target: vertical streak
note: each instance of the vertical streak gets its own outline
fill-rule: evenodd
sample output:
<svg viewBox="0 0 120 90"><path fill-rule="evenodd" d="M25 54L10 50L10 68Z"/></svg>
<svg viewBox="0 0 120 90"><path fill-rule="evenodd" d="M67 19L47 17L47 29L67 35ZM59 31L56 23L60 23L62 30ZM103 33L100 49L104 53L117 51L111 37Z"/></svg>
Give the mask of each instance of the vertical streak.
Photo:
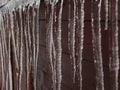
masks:
<svg viewBox="0 0 120 90"><path fill-rule="evenodd" d="M8 49L9 57L9 79L10 85L9 90L13 90L13 82L12 79L13 81L12 76L12 70L11 57L11 52L10 47L11 49L10 45L12 43L10 41L11 37L11 33L9 29L9 36L8 47L9 51ZM9 19L9 18L8 17L8 19ZM8 25L9 25L9 24L8 23Z"/></svg>
<svg viewBox="0 0 120 90"><path fill-rule="evenodd" d="M72 0L68 0L68 48L70 51L70 26L71 24L70 25L71 17L71 5L70 1Z"/></svg>
<svg viewBox="0 0 120 90"><path fill-rule="evenodd" d="M0 44L1 54L0 52L1 56L1 61L2 73L2 83L1 90L4 90L4 84L5 80L4 69L4 64L3 66L4 62L3 64L4 58L3 57L3 53L2 40L2 30L1 32L2 28L2 25L3 21L1 16L0 28L1 26L0 35L1 33Z"/></svg>
<svg viewBox="0 0 120 90"><path fill-rule="evenodd" d="M108 7L109 9L108 4L108 0L104 0L105 10L105 30L109 29L108 28L108 12L109 14L108 10L109 11Z"/></svg>
<svg viewBox="0 0 120 90"><path fill-rule="evenodd" d="M52 52L53 38L53 23L54 9L54 4L51 4L51 11L50 18L48 23L47 30L46 38L47 38L46 42L47 46L46 44L47 47L48 57L50 61L50 65L52 73L52 78L53 86L53 90L55 90L56 86L54 78L54 70L53 61L52 57L53 59Z"/></svg>
<svg viewBox="0 0 120 90"><path fill-rule="evenodd" d="M18 14L18 11L15 12L15 16L16 20L15 18L17 24L16 25L16 41L17 53L18 59L20 56L20 29L18 21L19 22L17 15L18 16L17 12Z"/></svg>
<svg viewBox="0 0 120 90"><path fill-rule="evenodd" d="M53 61L54 68L54 72L53 70L54 74L54 79L55 87L56 89L56 44L57 30L57 23L58 19L57 21L58 17L57 13L58 14L57 12L58 6L58 5L56 4L54 7L55 11L54 9L54 33L52 33L56 35L53 36L53 41L54 39L53 43L52 47L53 45L52 49L53 47L53 59L54 63Z"/></svg>
<svg viewBox="0 0 120 90"><path fill-rule="evenodd" d="M6 87L8 81L7 81L8 67L6 66L7 64L8 55L7 51L8 53L7 48L6 41L7 43L6 38L6 30L5 32L6 28L6 24L5 26L6 22L7 18L6 20L4 14L3 17L2 28L1 32L2 30L2 36L1 34L2 38L3 48L3 53L4 61L3 59L4 67L3 65L5 76L5 80L4 84L5 88L3 89L7 89L7 85Z"/></svg>
<svg viewBox="0 0 120 90"><path fill-rule="evenodd" d="M81 0L83 1L79 1L80 5L80 9L77 10L80 10L78 15L80 15L78 17L80 21L79 20L78 25L80 25L79 30L79 49L78 54L79 54L78 58L79 62L79 70L80 84L80 90L82 90L82 64L83 54L83 50L84 36L84 15L85 17L84 12L85 14L84 10L84 6L85 0Z"/></svg>
<svg viewBox="0 0 120 90"><path fill-rule="evenodd" d="M36 61L35 57L36 53L35 50L36 52L35 48L36 50L35 42L36 44L35 33L35 14L36 16L35 10L35 6L33 4L32 9L32 34L33 48L33 62L34 66L33 64L34 70L34 90L36 90L36 75L35 68L36 70L35 61L36 63L35 59Z"/></svg>
<svg viewBox="0 0 120 90"><path fill-rule="evenodd" d="M19 81L19 90L21 90L22 84L21 86L22 82L22 77L23 67L22 63L23 65L23 17L22 19L23 15L22 14L23 10L21 10L23 9L19 10L20 17L21 21L20 20L21 25L20 36L20 68Z"/></svg>
<svg viewBox="0 0 120 90"><path fill-rule="evenodd" d="M11 64L9 64L10 58L10 51L9 44L10 40L9 42L9 37L10 29L8 29L8 27L9 23L8 25L9 20L8 13L9 15L8 11L3 17L4 17L3 21L4 19L4 24L3 25L4 29L2 29L3 31L4 39L4 43L6 50L5 48L6 58L3 60L5 61L5 65L4 70L6 67L6 90L8 90L8 88L11 90L12 87L9 85L13 84L11 83L12 81L11 76L9 72L12 72L11 71L9 65ZM8 33L8 36L6 36L6 33ZM9 79L10 77L11 81ZM8 42L7 40L8 38ZM10 70L10 71L9 71L9 70Z"/></svg>
<svg viewBox="0 0 120 90"><path fill-rule="evenodd" d="M28 32L28 47L29 47L28 51L29 55L28 53L29 57L28 55L29 60L28 58L27 63L27 90L31 89L30 88L30 82L31 80L30 79L31 67L32 53L32 49L31 51L32 47L32 43L31 39L32 37L30 31L31 33L31 17L30 16L31 6L28 6L27 15L27 20L28 22L27 23L28 27L27 25L28 29L27 28Z"/></svg>
<svg viewBox="0 0 120 90"><path fill-rule="evenodd" d="M93 41L92 39L93 45L93 49L94 59L96 74L96 90L104 90L104 81L103 66L102 57L102 53L101 48L102 50L101 43L101 25L100 20L101 22L101 15L100 17L101 13L101 4L102 0L100 0L96 1L96 2L92 0L91 5L92 3L92 10L91 14L92 24L91 22L92 28L92 33Z"/></svg>
<svg viewBox="0 0 120 90"><path fill-rule="evenodd" d="M112 15L111 13L112 17L111 15L112 22L110 23L112 24L111 27L112 25L111 30L112 28L111 35L111 40L112 38L111 42L112 40L111 44L112 42L111 46L112 44L111 48L112 48L111 52L111 56L109 57L110 61L109 63L110 75L111 79L110 77L111 81L110 86L111 86L111 90L118 90L118 79L119 65L119 56L118 51L119 53L118 37L118 0L112 0L112 9L111 7Z"/></svg>
<svg viewBox="0 0 120 90"><path fill-rule="evenodd" d="M27 32L30 32L28 30L29 24L28 26L29 21L28 14L29 16L28 10L29 12L29 5L26 10L26 15L25 13L26 17L25 22L27 23L24 23L26 28L24 31L25 31L24 34L25 32L25 37L26 51L26 82L27 84L26 89L29 90L29 37Z"/></svg>
<svg viewBox="0 0 120 90"><path fill-rule="evenodd" d="M13 13L11 13L10 18L11 25L10 23L11 27L11 32L13 43L13 48L14 46L13 50L14 48L15 58L15 63L16 69L18 72L19 67L18 69L18 63L17 59L18 61L17 55L17 51L16 47L15 42L14 29L14 18L13 20L14 16L13 18ZM17 75L17 72L16 73Z"/></svg>
<svg viewBox="0 0 120 90"><path fill-rule="evenodd" d="M36 18L37 19L36 22L37 20L36 26L37 38L37 43L36 52L35 65L35 76L36 76L35 80L36 78L35 82L37 79L37 66L39 53L39 12L40 2L38 6L37 4Z"/></svg>
<svg viewBox="0 0 120 90"><path fill-rule="evenodd" d="M6 75L6 90L8 90L8 72Z"/></svg>
<svg viewBox="0 0 120 90"><path fill-rule="evenodd" d="M3 57L2 55L3 59L3 63L2 70L3 68L4 78L3 89L6 89L6 84L7 80L6 82L7 71L6 60L7 59L6 52L7 47L6 46L5 33L5 25L4 16L3 14L1 25L1 41L2 53Z"/></svg>
<svg viewBox="0 0 120 90"><path fill-rule="evenodd" d="M57 41L56 46L57 44L56 49L56 67L57 65L56 69L57 73L56 72L57 76L56 75L57 79L57 85L56 89L59 90L61 90L61 86L62 76L62 69L61 65L62 61L62 51L61 38L61 34L62 30L61 26L62 22L62 15L63 5L63 1L65 0L61 0L60 8L58 18L58 23L57 36Z"/></svg>
<svg viewBox="0 0 120 90"><path fill-rule="evenodd" d="M8 54L9 64L9 70L8 68L9 72L8 70L9 74L9 90L13 90L13 83L12 79L13 81L12 76L12 70L11 57L11 46L10 48L11 42L11 29L9 29L9 35L8 46L8 50L9 56ZM7 22L8 28L10 24L10 21L9 12L8 14L7 18L8 17Z"/></svg>
<svg viewBox="0 0 120 90"><path fill-rule="evenodd" d="M73 18L71 26L72 29L70 29L70 46L71 56L73 63L73 71L74 69L73 78L73 82L75 83L76 67L76 63L75 56L75 34L76 20L76 0L73 0L74 5L73 14Z"/></svg>

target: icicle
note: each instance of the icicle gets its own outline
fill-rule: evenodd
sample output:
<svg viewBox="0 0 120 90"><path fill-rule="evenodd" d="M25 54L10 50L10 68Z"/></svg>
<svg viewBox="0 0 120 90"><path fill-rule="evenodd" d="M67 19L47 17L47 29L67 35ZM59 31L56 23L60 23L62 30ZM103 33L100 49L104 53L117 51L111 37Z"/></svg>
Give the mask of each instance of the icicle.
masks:
<svg viewBox="0 0 120 90"><path fill-rule="evenodd" d="M10 85L9 83L10 88L8 89L13 90L13 85L12 72L12 68L11 59L10 61L11 56L10 53L11 55L10 46L10 38L9 41L9 81ZM12 35L9 35L9 39L11 36Z"/></svg>
<svg viewBox="0 0 120 90"><path fill-rule="evenodd" d="M36 22L37 20L36 27L37 37L37 41L36 54L35 67L36 79L37 82L37 66L39 53L39 36L40 38L39 33L39 11L40 3L39 5L36 12L36 18L37 16L36 20L37 18Z"/></svg>
<svg viewBox="0 0 120 90"><path fill-rule="evenodd" d="M82 59L83 55L82 57L83 53L83 49L84 35L84 6L85 0L82 0L80 3L80 13L79 11L80 15L79 13L80 16L77 17L79 17L79 21L80 20L78 25L80 25L79 36L79 53L77 54L79 54L78 58L79 64L79 70L80 84L80 90L82 90L82 61L83 57ZM78 10L79 10L79 9L78 8Z"/></svg>
<svg viewBox="0 0 120 90"><path fill-rule="evenodd" d="M13 84L13 86L16 80L16 83L17 81L16 86L14 86L14 88L20 90L21 88L22 79L21 81L22 75L22 71L21 73L22 69L21 67L23 67L21 65L22 61L21 63L22 57L22 52L24 52L20 50L22 50L21 47L21 43L20 38L21 40L21 34L18 22L17 11L16 10L12 12L14 13L9 12L11 13L8 13L8 15L11 20L12 20L14 21L9 21L8 25L8 29L10 24L11 26L11 22L13 22L14 29L13 27L14 31L15 34L14 35L14 40L15 40L14 44L13 43L12 41L13 46L14 45L15 45L16 50L16 54L17 60L16 60L18 64L19 68L19 72L16 68L16 65L15 67L13 66L14 67L13 70L13 76L14 74L13 81L14 79ZM12 59L11 60L9 63L12 64L10 66L12 70L12 67L11 67L14 62L14 61L11 63ZM11 16L12 18L11 14L12 16L13 14L13 19L10 18ZM12 32L12 28L11 27L10 32ZM12 33L10 33L11 37L12 39ZM12 72L9 72L10 75Z"/></svg>
<svg viewBox="0 0 120 90"><path fill-rule="evenodd" d="M29 57L28 55L29 60L28 58L27 63L27 90L31 89L30 88L30 76L31 70L31 66L32 62L31 64L32 60L32 49L31 51L32 47L32 43L31 38L32 37L30 31L31 33L31 28L30 30L31 26L31 25L30 21L31 22L30 18L31 20L30 15L30 11L31 9L30 8L32 7L28 6L27 15L27 22L28 20L27 25L28 29L27 27L28 33L28 37L27 35L28 39L28 48L29 46L28 53Z"/></svg>
<svg viewBox="0 0 120 90"><path fill-rule="evenodd" d="M96 90L104 90L104 82L103 67L102 57L101 44L101 23L100 22L101 18L100 14L101 16L101 4L102 0L100 0L97 2L95 2L92 0L91 4L92 2L92 10L91 14L92 24L91 22L92 26L92 33L93 41L92 39L93 45L93 49L94 59L96 74Z"/></svg>
<svg viewBox="0 0 120 90"><path fill-rule="evenodd" d="M50 17L47 28L47 32L46 36L47 40L46 39L47 42L46 43L48 55L48 57L50 61L50 65L52 73L53 89L54 90L55 90L56 86L54 78L54 70L53 61L52 57L53 59L52 52L53 38L53 23L54 9L54 4L52 4L51 7L51 12Z"/></svg>
<svg viewBox="0 0 120 90"><path fill-rule="evenodd" d="M15 62L16 68L18 71L18 63L17 59L18 61L17 56L17 51L15 43L14 30L14 25L13 20L14 22L13 17L13 15L12 12L10 16L12 17L10 17L11 21L11 25L10 23L11 27L12 37L13 43L14 47L13 45L14 49L15 57Z"/></svg>
<svg viewBox="0 0 120 90"><path fill-rule="evenodd" d="M19 8L13 10L14 4L10 5L12 7L10 9L9 7L8 3L4 8L5 12L3 12L3 16L5 13L5 17L6 16L4 21L0 20L1 28L0 34L1 34L0 40L0 44L1 52L0 50L2 71L3 76L2 83L3 81L2 90L7 89L5 90L9 89L12 90L13 88L16 89L21 90L22 83L23 65L23 47L24 43L23 39L24 35L23 33L25 33L25 34L27 38L26 44L27 50L26 49L27 53L27 70L28 68L27 77L27 90L29 90L28 86L29 87L30 87L29 84L30 78L29 74L31 73L31 67L32 69L31 63L32 65L32 60L33 58L34 66L34 86L36 89L37 67L37 63L39 52L39 35L37 32L37 36L35 36L36 28L38 33L39 31L39 20L36 21L38 22L35 22L35 19L38 19L39 16L39 4L40 4L38 0L34 0L32 1L36 1L37 5L37 10L38 11L31 13L35 15L31 16L30 15L30 9L28 9L28 16L27 19L29 20L25 22L28 22L26 27L25 25L24 27L25 21L24 19L23 21L23 16L25 19L24 13L23 15L25 9L26 8L22 7L18 9ZM11 54L11 44L13 48L12 51L12 53L14 54L13 58L15 58L12 60L15 65L12 72ZM25 28L28 29L28 33L27 31L24 32ZM8 10L10 13L7 12L6 8L7 8L11 10ZM34 10L36 6L33 6L29 8L34 8ZM8 31L9 33L8 37L7 35L6 37ZM32 21L31 23L32 19L34 19L33 22ZM33 24L37 23L37 25L35 25ZM12 77L14 78L13 80L12 82ZM8 41L6 38L8 38L9 37ZM19 16L16 15L20 14L19 15ZM8 65L8 66L5 65L9 64ZM32 29L33 31L30 30ZM32 42L33 39L33 44ZM12 45L11 43L12 40ZM19 61L20 58L20 63ZM13 85L16 84L15 86ZM11 2L13 2L12 0ZM32 23L32 27L31 25ZM7 61L8 59L8 63ZM11 9L12 8L12 11ZM16 11L17 10L19 11ZM20 18L17 18L18 17Z"/></svg>
<svg viewBox="0 0 120 90"><path fill-rule="evenodd" d="M28 71L29 66L28 68L29 62L28 64L29 58L29 54L28 41L27 29L23 30L26 32L24 32L25 34L25 38L26 50L26 65L27 71L26 69L27 76L26 77L27 83L26 81L27 84L26 89L29 90L28 88L29 86L29 82L28 84L29 81L28 76L29 78L28 74L29 76L29 69ZM28 27L27 24L26 27ZM27 19L26 18L26 20L27 20Z"/></svg>
<svg viewBox="0 0 120 90"><path fill-rule="evenodd" d="M35 9L33 5L32 7L32 36L33 48L32 47L33 51L32 49L33 53L33 62L34 66L33 64L34 68L34 90L36 90L36 77L35 66L36 68L35 63L35 53L36 55L35 49L36 45L35 44L36 41L35 36Z"/></svg>
<svg viewBox="0 0 120 90"><path fill-rule="evenodd" d="M2 25L3 21L2 20L2 16L1 14L1 16L0 28L1 26L0 35L1 33L0 37L1 35L0 40L0 46L1 54L0 52L1 56L1 63L2 75L2 83L1 90L4 90L5 77L4 68L4 64L3 60L4 62L3 53L2 40L2 28L3 30Z"/></svg>
<svg viewBox="0 0 120 90"><path fill-rule="evenodd" d="M8 71L9 75L9 90L13 90L13 85L12 74L12 70L11 57L11 46L10 48L11 43L10 38L11 40L11 33L10 28L9 30L9 34L8 47L8 51L9 55L8 56L9 64L8 69L9 67ZM9 28L10 22L10 19L9 14L8 12L7 21L7 27Z"/></svg>
<svg viewBox="0 0 120 90"><path fill-rule="evenodd" d="M109 29L108 28L108 7L109 9L108 4L108 0L103 1L105 2L104 6L105 4L105 30Z"/></svg>
<svg viewBox="0 0 120 90"><path fill-rule="evenodd" d="M109 66L110 71L110 75L111 79L110 77L111 83L110 82L111 90L118 90L118 80L119 66L119 55L118 50L119 52L118 36L118 0L112 0L112 3L111 14L112 12L111 16L112 14L111 18L112 20L111 25L112 23L111 28L111 34L110 38L111 36L110 42L111 40L111 45L110 50L111 48L111 54L109 58L110 59Z"/></svg>
<svg viewBox="0 0 120 90"><path fill-rule="evenodd" d="M74 5L73 16L73 20L71 22L70 35L70 46L71 58L73 62L73 71L74 69L73 77L73 81L75 84L75 78L76 70L76 66L75 53L75 34L76 20L76 0L73 0Z"/></svg>
<svg viewBox="0 0 120 90"><path fill-rule="evenodd" d="M33 6L32 13L34 14L32 16L33 17L33 20L32 21L33 23L32 23L33 26L32 26L33 28L32 29L33 31L32 31L32 37L33 37L33 40L32 40L33 41L33 60L34 60L34 88L36 90L36 80L37 80L37 59L38 59L38 52L39 52L39 32L38 32L39 30L38 30L38 25L39 25L39 7L38 8L36 8ZM37 39L38 42L37 43L38 44L37 47L36 47L36 38L35 38L35 31L36 29L38 30L37 32L38 32ZM37 59L36 59L36 53L37 53ZM37 9L37 12L36 9ZM37 23L36 22L37 21ZM36 25L36 24L38 24ZM36 48L38 48L36 49ZM37 15L38 14L38 15ZM37 17L37 18L36 17ZM36 27L37 26L37 27ZM38 50L37 50L38 49ZM36 51L37 51L37 52Z"/></svg>
<svg viewBox="0 0 120 90"><path fill-rule="evenodd" d="M6 20L4 14L3 17L1 25L2 29L1 27L1 31L2 35L1 33L2 44L3 52L2 51L3 55L2 53L3 57L3 67L4 71L3 71L5 76L4 77L5 82L3 83L4 85L4 89L7 89L7 86L6 86L8 82L7 78L8 72L8 68L7 63L8 65L7 61L8 63L7 59L8 61L8 51L7 46L6 33L7 32L6 29Z"/></svg>
<svg viewBox="0 0 120 90"><path fill-rule="evenodd" d="M7 33L7 16L5 14L3 17L3 22L2 26L3 26L2 30L3 34L3 41L5 49L5 53L4 51L5 56L4 60L5 68L4 66L5 72L5 89L9 88L7 87L8 83L8 65L7 67L8 61L7 62L8 58L8 52L7 41L8 43L6 35Z"/></svg>
<svg viewBox="0 0 120 90"><path fill-rule="evenodd" d="M23 66L23 22L24 24L23 18L23 14L22 16L23 11L22 8L19 12L21 21L20 22L21 27L20 34L20 66L19 64L20 68L19 79L19 90L21 90L22 84L21 86L22 82L22 78Z"/></svg>
<svg viewBox="0 0 120 90"><path fill-rule="evenodd" d="M30 74L29 65L29 57L30 59L29 53L30 53L29 48L29 44L28 40L29 42L29 37L27 32L30 32L26 30L30 29L28 28L29 26L29 11L28 13L29 9L29 5L26 11L26 21L25 19L26 23L24 23L26 27L24 31L25 31L24 34L25 32L25 37L26 51L26 64L27 72L26 70L27 74L26 79L27 77L26 81L27 80L26 84L27 83L26 89L29 90L29 72Z"/></svg>
<svg viewBox="0 0 120 90"><path fill-rule="evenodd" d="M52 49L53 59L53 67L54 71L53 69L54 74L53 72L54 83L54 85L55 83L54 88L56 88L56 42L57 32L56 34L57 28L57 17L58 19L57 14L57 5L55 5L54 8L54 17L53 21L54 19L53 24L53 31L54 29L53 34L53 42L52 47L53 51Z"/></svg>
<svg viewBox="0 0 120 90"><path fill-rule="evenodd" d="M71 24L71 18L70 20L71 16L71 5L70 1L72 0L68 0L68 48L70 51L70 24L71 26L70 22Z"/></svg>
<svg viewBox="0 0 120 90"><path fill-rule="evenodd" d="M63 1L65 0L61 0L60 8L58 18L58 23L57 36L57 41L56 46L57 44L56 48L57 46L56 51L56 67L57 65L56 69L57 73L56 72L57 76L56 75L57 79L57 90L61 90L61 86L62 76L62 69L61 65L62 59L61 61L62 57L62 51L61 40L61 36L62 28L61 30L62 19L62 15L63 5Z"/></svg>
<svg viewBox="0 0 120 90"><path fill-rule="evenodd" d="M16 28L16 45L17 53L17 57L20 58L20 29L19 25L18 21L19 23L17 15L18 12L16 10L14 13L15 17L15 21L16 25L14 25ZM18 10L19 10L19 9L18 8Z"/></svg>

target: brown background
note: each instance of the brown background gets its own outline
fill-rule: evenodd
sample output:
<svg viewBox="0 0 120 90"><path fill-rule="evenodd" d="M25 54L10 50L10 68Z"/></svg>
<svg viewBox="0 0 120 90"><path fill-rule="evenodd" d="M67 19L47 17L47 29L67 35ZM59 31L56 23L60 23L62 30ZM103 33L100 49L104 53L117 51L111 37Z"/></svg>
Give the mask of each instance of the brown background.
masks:
<svg viewBox="0 0 120 90"><path fill-rule="evenodd" d="M83 69L82 73L83 77L83 90L95 90L95 83L96 85L95 78L95 69L93 60L92 43L91 23L91 15L90 17L91 11L90 7L91 5L91 0L85 0L85 31L84 43L83 60ZM43 3L41 3L40 12L41 13L40 20L40 50L38 63L38 67L37 84L37 90L50 90L51 85L51 81L50 77L51 77L49 69L48 62L46 57L45 40L46 33L45 24L45 4ZM64 0L63 16L62 25L62 46L63 50L62 61L62 76L63 74L62 83L62 90L79 90L79 82L78 82L74 84L72 80L73 70L72 66L72 62L69 57L69 53L67 43L68 34L67 36L68 27L67 26L68 22L67 17L68 7L67 0ZM105 13L104 8L104 0L103 0L102 5L102 9L101 13L102 19L101 23L102 29L102 50L103 58L104 70L104 74L105 90L110 90L110 82L109 73L109 69L108 48L108 31L105 31L104 28L105 23L104 22L105 18L104 17ZM23 83L22 85L23 85L22 90L26 90L25 89L24 87L27 85ZM120 0L119 2L119 8L120 6ZM119 17L119 18L120 21L120 17L120 14ZM119 20L119 22L119 26L120 24ZM120 13L120 8L119 11ZM120 88L120 85L119 86Z"/></svg>

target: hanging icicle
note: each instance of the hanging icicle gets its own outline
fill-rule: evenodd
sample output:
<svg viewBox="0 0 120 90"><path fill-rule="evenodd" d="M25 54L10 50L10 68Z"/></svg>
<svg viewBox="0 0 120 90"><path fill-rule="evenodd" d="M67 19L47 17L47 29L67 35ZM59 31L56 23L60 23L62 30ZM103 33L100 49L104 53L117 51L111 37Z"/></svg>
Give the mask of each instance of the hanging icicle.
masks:
<svg viewBox="0 0 120 90"><path fill-rule="evenodd" d="M101 15L100 17L101 13L101 4L102 0L99 0L95 2L96 1L92 0L91 5L92 3L92 10L91 14L92 24L91 22L92 26L92 33L93 41L92 39L93 47L94 61L95 65L96 75L96 90L104 90L104 80L103 69L102 54L101 48L102 50L101 45L101 25L100 20L101 22Z"/></svg>
<svg viewBox="0 0 120 90"><path fill-rule="evenodd" d="M77 35L78 36L78 43L80 43L78 44L79 46L78 47L79 50L77 52L78 53L78 67L79 67L79 78L80 78L80 90L82 90L82 59L83 59L83 42L84 42L84 14L85 12L84 12L84 3L85 3L85 0L82 0L82 1L77 1L78 3L79 8L77 8L78 13L77 13L77 18L79 19L77 20L77 25L79 26L77 27L77 31L79 35ZM80 20L78 21L78 20ZM79 5L80 5L80 6ZM80 8L80 9L79 9Z"/></svg>
<svg viewBox="0 0 120 90"><path fill-rule="evenodd" d="M76 60L75 55L75 33L76 29L75 31L76 27L76 7L77 9L76 4L76 0L73 0L73 5L74 3L73 8L73 17L71 20L71 13L72 15L71 11L71 7L72 9L71 4L72 2L70 0L68 1L69 5L68 3L68 10L69 8L68 13L68 48L70 52L70 59L72 60L73 66L73 82L75 83L76 67L76 62L75 58Z"/></svg>
<svg viewBox="0 0 120 90"><path fill-rule="evenodd" d="M25 22L27 23L24 23L26 27L25 28L24 32L25 38L26 52L26 69L27 67L26 72L26 81L27 79L26 84L27 84L26 89L29 90L29 71L30 73L29 68L29 47L28 40L29 42L28 36L28 32L27 34L28 30L27 32L29 25L28 27L29 20L28 16L30 15L28 13L29 9L29 5L28 8L26 10L26 15L25 13L26 17Z"/></svg>
<svg viewBox="0 0 120 90"><path fill-rule="evenodd" d="M36 37L35 46L35 53L36 51L35 55L34 66L34 86L35 88L33 89L37 90L37 83L36 85L37 81L36 83L37 79L37 65L38 61L39 49L39 12L40 2L37 6L33 6L36 8L34 8L34 12L32 13L35 13L34 19L35 18L34 22L35 26L34 25L35 29L35 33L37 33ZM36 21L37 21L37 22L36 23Z"/></svg>
<svg viewBox="0 0 120 90"><path fill-rule="evenodd" d="M40 45L40 20L39 22L40 16L40 0L5 0L6 3L2 3L0 7L0 62L1 82L0 90L23 90L23 85L25 83L26 90L32 89L37 90L37 82L38 64ZM46 40L46 44L47 56L50 63L51 74L52 82L52 86L51 86L53 90L61 90L62 78L62 18L63 4L64 0L45 0L47 8L46 17L47 26ZM68 13L68 46L70 57L72 61L73 67L73 82L76 83L76 75L78 75L80 86L80 90L82 90L83 86L82 79L83 79L82 74L83 49L84 40L85 8L85 0L68 0ZM110 84L111 90L118 90L118 83L119 63L119 59L118 28L118 0L114 0L110 1L108 0L104 0L105 12L105 30L108 30L109 34L109 60L110 80ZM94 61L96 76L96 90L104 90L104 78L103 67L102 54L101 35L102 37L101 30L101 4L103 0L91 0L91 11L92 38ZM42 90L44 85L41 84L40 87ZM25 82L23 82L23 78L26 78ZM108 23L112 25L109 27ZM109 5L110 3L111 1L111 5ZM79 73L76 72L79 71Z"/></svg>
<svg viewBox="0 0 120 90"><path fill-rule="evenodd" d="M3 48L2 42L3 44L2 38L3 32L2 31L3 27L2 22L3 24L3 19L1 14L1 18L0 27L1 27L0 32L0 37L1 35L0 40L0 44L1 54L0 52L1 56L1 67L2 71L1 69L2 73L2 83L1 90L4 90L5 86L4 87L5 82L5 78L4 67L4 57L3 53L4 55Z"/></svg>
<svg viewBox="0 0 120 90"><path fill-rule="evenodd" d="M23 90L20 88L22 87L21 83L22 85L22 80L23 66L23 29L24 31L23 25L24 23L23 16L22 12L23 14L23 10L22 8L19 12L21 21L20 22L21 27L20 25L21 29L20 30L20 63L19 68L20 66L19 73L20 71L19 76L19 90Z"/></svg>
<svg viewBox="0 0 120 90"><path fill-rule="evenodd" d="M110 82L111 80L110 84L111 90L118 90L118 80L119 66L119 56L118 51L119 51L118 36L118 0L112 0L112 4L110 5L112 5L111 12L112 13L111 16L111 28L110 33L111 31L110 36L110 45L111 43L110 47L109 47L111 52L110 53L109 59L110 59L109 65L110 73Z"/></svg>
<svg viewBox="0 0 120 90"><path fill-rule="evenodd" d="M76 67L76 63L75 56L75 34L76 20L76 0L73 0L74 5L73 12L73 18L71 21L70 19L70 15L69 17L70 22L69 20L69 23L70 27L69 25L70 33L70 58L72 59L73 63L73 72L74 70L73 77L73 82L75 83ZM69 12L69 16L70 14L70 10ZM70 7L70 6L69 5L69 7Z"/></svg>
<svg viewBox="0 0 120 90"><path fill-rule="evenodd" d="M33 60L32 58L33 62L34 66L33 64L34 68L33 70L34 72L34 90L36 90L36 75L37 77L35 70L35 66L36 68L35 64L36 60L35 62L36 58L35 60L36 56L35 58L36 52L36 44L35 31L35 23L36 25L35 16L36 18L35 14L36 16L35 10L35 6L33 4L32 9L32 16L31 14L32 20L32 39L33 45L32 43L33 47L32 45L33 56Z"/></svg>
<svg viewBox="0 0 120 90"><path fill-rule="evenodd" d="M3 15L1 21L2 21L1 24L1 44L2 48L1 49L3 57L2 55L3 60L2 58L3 61L0 63L4 64L2 66L2 75L5 75L3 76L4 80L3 78L4 82L2 84L2 89L7 89L8 81L8 65L7 64L9 56L7 55L9 55L8 52L8 45L7 41L8 43L7 38L7 33L8 33L6 25L7 21L7 19L6 15Z"/></svg>
<svg viewBox="0 0 120 90"><path fill-rule="evenodd" d="M56 64L57 68L56 66L56 71L57 77L56 75L57 79L57 85L56 89L59 90L61 90L61 86L62 76L62 69L61 65L62 61L62 50L61 37L62 27L61 29L62 21L62 15L63 5L63 1L65 0L61 0L59 13L58 16L58 23L57 36L56 50Z"/></svg>
<svg viewBox="0 0 120 90"><path fill-rule="evenodd" d="M53 58L53 54L52 56L53 50L53 42L54 44L53 39L53 21L54 17L53 19L54 15L54 3L51 3L51 11L49 21L48 19L47 29L46 40L47 38L46 43L47 49L48 57L50 61L50 66L52 74L52 79L53 87L52 85L53 90L56 90L56 83L54 73L54 65L53 61L54 63ZM47 11L47 13L48 13L48 12Z"/></svg>
<svg viewBox="0 0 120 90"><path fill-rule="evenodd" d="M8 43L9 55L9 89L12 90L13 90L13 79L12 74L13 76L12 72L12 68L11 57L11 33L10 29L7 30L9 30L9 39ZM8 17L7 21L8 23L7 24L8 26L7 27L9 28L10 22L10 16L8 12L8 16L6 17Z"/></svg>

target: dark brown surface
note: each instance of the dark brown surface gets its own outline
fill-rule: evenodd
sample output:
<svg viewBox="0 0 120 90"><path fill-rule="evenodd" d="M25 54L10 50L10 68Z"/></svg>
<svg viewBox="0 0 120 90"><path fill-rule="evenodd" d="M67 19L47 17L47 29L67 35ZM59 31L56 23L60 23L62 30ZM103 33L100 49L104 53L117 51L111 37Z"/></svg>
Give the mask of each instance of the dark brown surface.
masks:
<svg viewBox="0 0 120 90"><path fill-rule="evenodd" d="M95 90L95 83L96 85L95 78L95 71L93 59L92 44L92 40L91 25L91 21L90 16L91 12L90 7L90 0L86 0L85 5L85 32L84 43L83 60L83 69L82 73L83 77L83 90ZM50 70L48 64L48 62L46 56L45 42L46 38L45 19L45 6L42 2L40 9L40 46L40 50L38 63L38 67L37 84L37 90L51 90L51 77ZM62 59L62 76L63 74L62 83L62 90L79 90L79 82L76 82L76 84L73 83L72 78L73 78L73 74L72 61L70 60L68 47L67 40L68 34L67 36L68 26L67 28L68 21L67 17L68 7L67 0L64 0L63 16L62 27L62 46L63 50ZM103 11L104 6L102 3L102 19L101 23L102 29L102 46L103 58L104 70L104 74L105 90L110 90L110 86L109 82L110 82L109 74L109 70L108 65L109 67L108 52L108 31L104 31L104 10ZM26 77L26 72L24 69L23 73L24 71L22 80L27 81L23 79ZM22 87L23 85L22 90L26 90L25 89L26 84L24 83L23 82ZM120 17L119 15L119 19L120 21ZM119 6L120 8L120 3ZM120 27L120 22L119 25ZM0 80L1 82L1 77ZM26 67L25 65L24 67ZM0 72L1 74L1 70ZM120 9L119 10L120 12Z"/></svg>

